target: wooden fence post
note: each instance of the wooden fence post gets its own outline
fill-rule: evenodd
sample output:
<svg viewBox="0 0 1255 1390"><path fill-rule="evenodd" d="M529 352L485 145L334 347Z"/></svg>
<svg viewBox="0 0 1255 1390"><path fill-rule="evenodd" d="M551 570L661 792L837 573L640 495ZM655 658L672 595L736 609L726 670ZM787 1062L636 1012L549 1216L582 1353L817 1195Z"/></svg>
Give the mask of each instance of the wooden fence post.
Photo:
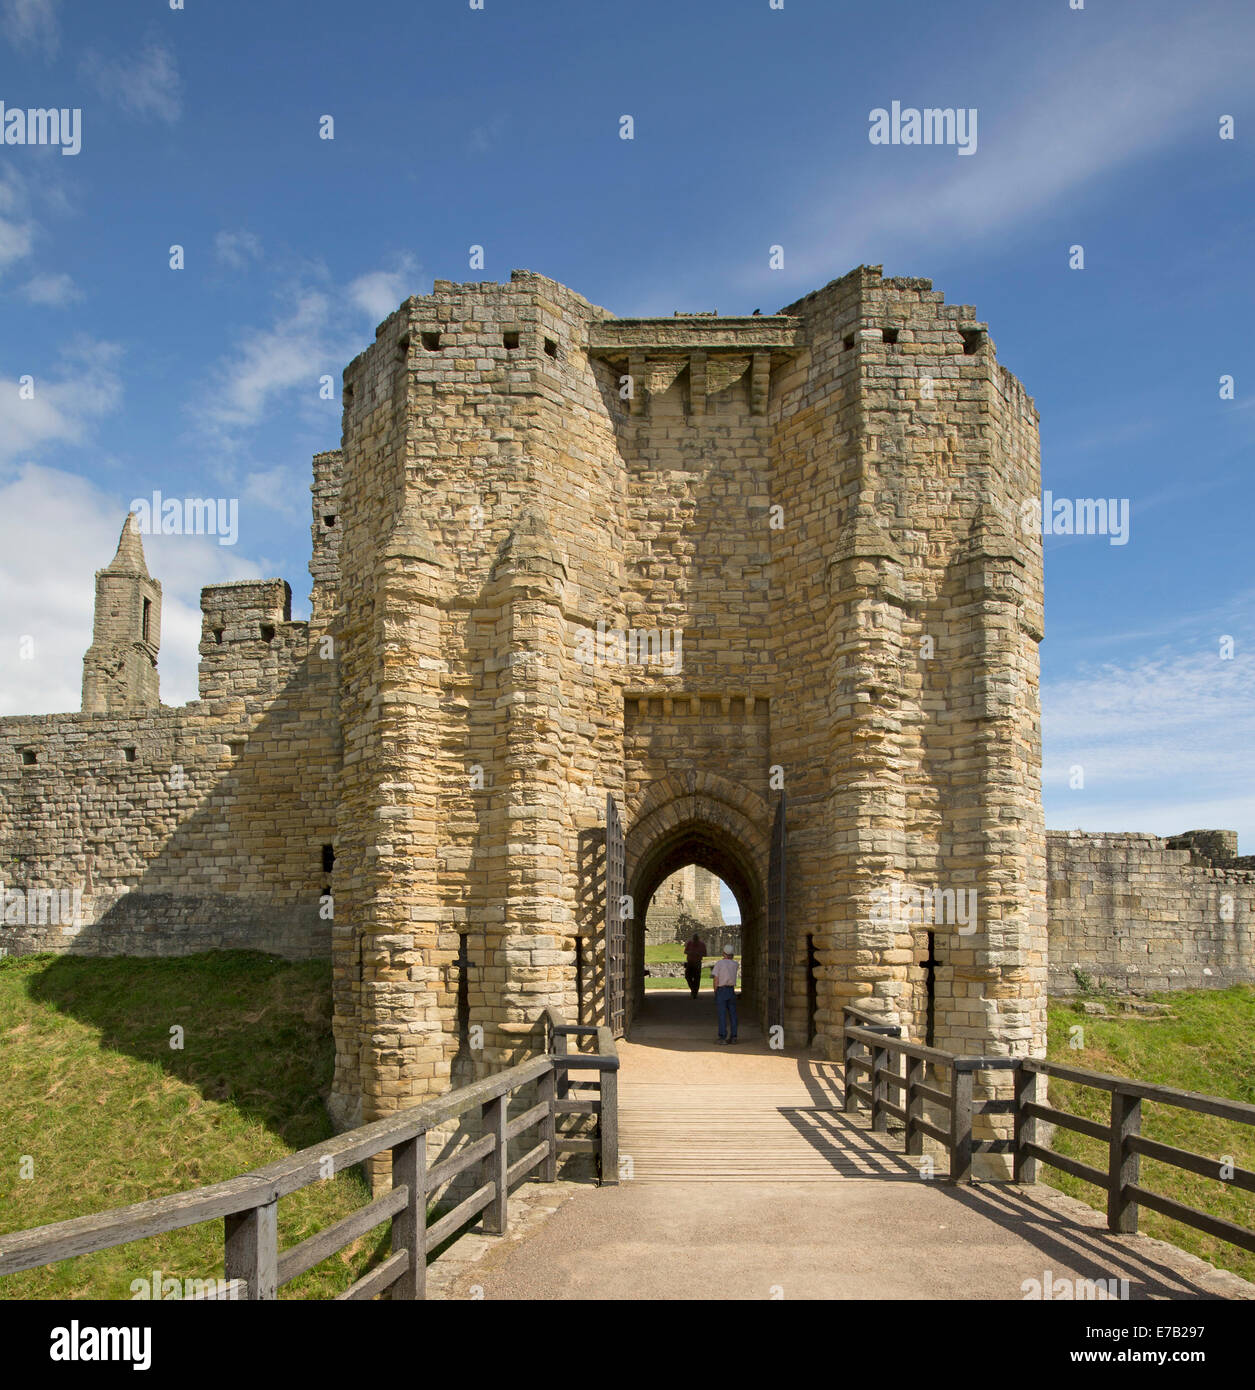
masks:
<svg viewBox="0 0 1255 1390"><path fill-rule="evenodd" d="M856 1112L858 1105L858 1099L851 1089L851 1078L853 1069L850 1062L854 1056L854 1049L861 1045L856 1041L843 1032L843 1070L844 1112L849 1113ZM848 1018L843 1015L843 1031L848 1022Z"/></svg>
<svg viewBox="0 0 1255 1390"><path fill-rule="evenodd" d="M228 1215L224 1219L224 1274L227 1281L238 1279L247 1282L247 1300L276 1300L278 1281L277 1217L277 1199L245 1211Z"/></svg>
<svg viewBox="0 0 1255 1390"><path fill-rule="evenodd" d="M1030 1070L1021 1063L1014 1071L1014 1103L1013 1178L1016 1183L1034 1184L1038 1179L1039 1161L1027 1155L1024 1150L1025 1144L1035 1144L1037 1140L1037 1121L1026 1113L1026 1106L1033 1102L1037 1089L1037 1073Z"/></svg>
<svg viewBox="0 0 1255 1390"><path fill-rule="evenodd" d="M1140 1134L1141 1099L1113 1089L1111 1099L1111 1117L1108 1182L1107 1223L1111 1232L1136 1233L1138 1229L1138 1205L1124 1194L1126 1186L1137 1183L1139 1176L1139 1155L1128 1146L1129 1138Z"/></svg>
<svg viewBox="0 0 1255 1390"><path fill-rule="evenodd" d="M425 1299L426 1284L426 1134L421 1132L414 1138L394 1146L392 1150L392 1181L394 1189L405 1186L409 1194L405 1207L393 1216L391 1224L391 1249L394 1254L403 1249L408 1252L407 1269L392 1287L390 1298L395 1301Z"/></svg>
<svg viewBox="0 0 1255 1390"><path fill-rule="evenodd" d="M871 1081L871 1130L876 1131L888 1131L888 1116L882 1106L887 1097L888 1088L884 1076L887 1053L885 1047L873 1045L871 1053L872 1060Z"/></svg>
<svg viewBox="0 0 1255 1390"><path fill-rule="evenodd" d="M507 1149L505 1133L508 1093L493 1098L481 1105L482 1136L492 1135L494 1139L493 1149L483 1160L483 1183L493 1182L496 1188L493 1200L484 1210L483 1231L489 1234L504 1235L507 1230L508 1219L507 1204Z"/></svg>
<svg viewBox="0 0 1255 1390"><path fill-rule="evenodd" d="M951 1108L950 1181L956 1183L972 1183L972 1115L974 1075L972 1071L960 1069L957 1059L952 1067Z"/></svg>
<svg viewBox="0 0 1255 1390"><path fill-rule="evenodd" d="M539 1128L540 1137L547 1147L547 1154L541 1165L541 1181L553 1183L557 1178L557 1151L555 1071L552 1067L538 1079L538 1101L548 1106L547 1115L541 1120Z"/></svg>
<svg viewBox="0 0 1255 1390"><path fill-rule="evenodd" d="M598 1125L600 1145L600 1185L619 1185L619 1149L617 1099L618 1093L618 1072L614 1068L600 1071L600 1108Z"/></svg>
<svg viewBox="0 0 1255 1390"><path fill-rule="evenodd" d="M922 1155L924 1135L916 1126L916 1120L922 1118L923 1098L916 1096L916 1087L925 1083L926 1063L921 1059L907 1057L907 1089L904 1094L904 1106L907 1116L905 1124L905 1153L914 1156Z"/></svg>
<svg viewBox="0 0 1255 1390"><path fill-rule="evenodd" d="M567 1098L569 1091L569 1073L567 1067L558 1067L557 1071L556 1084L556 1094L559 1099ZM552 1051L555 1056L564 1057L568 1055L569 1048L567 1035L555 1032Z"/></svg>

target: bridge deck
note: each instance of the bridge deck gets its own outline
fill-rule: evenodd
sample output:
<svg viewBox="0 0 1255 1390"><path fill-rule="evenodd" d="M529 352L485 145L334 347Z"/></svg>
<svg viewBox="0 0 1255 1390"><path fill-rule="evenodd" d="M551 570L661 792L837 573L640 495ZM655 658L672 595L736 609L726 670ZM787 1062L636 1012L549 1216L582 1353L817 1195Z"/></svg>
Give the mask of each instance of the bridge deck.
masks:
<svg viewBox="0 0 1255 1390"><path fill-rule="evenodd" d="M472 1235L453 1245L438 1297L503 1299L888 1298L1023 1299L1027 1279L1128 1279L1131 1298L1252 1297L1255 1288L1159 1242L1107 1233L1102 1215L1048 1188L983 1183L971 1188L920 1180L896 1136L868 1132L867 1118L840 1114L837 1069L796 1052L773 1052L747 1023L736 1047L717 1045L710 991L693 1001L686 992L651 994L620 1051L620 1155L632 1161L618 1188L565 1183L535 1188L540 1217L506 1240Z"/></svg>
<svg viewBox="0 0 1255 1390"><path fill-rule="evenodd" d="M693 1001L686 991L651 992L621 1049L620 1110L620 1155L629 1161L632 1181L813 1182L839 1177L918 1180L919 1158L906 1158L900 1136L871 1132L867 1114L842 1115L839 1067L814 1060L799 1050L770 1050L757 1025L743 1018L737 1045L720 1045L716 1040L713 998L708 990Z"/></svg>

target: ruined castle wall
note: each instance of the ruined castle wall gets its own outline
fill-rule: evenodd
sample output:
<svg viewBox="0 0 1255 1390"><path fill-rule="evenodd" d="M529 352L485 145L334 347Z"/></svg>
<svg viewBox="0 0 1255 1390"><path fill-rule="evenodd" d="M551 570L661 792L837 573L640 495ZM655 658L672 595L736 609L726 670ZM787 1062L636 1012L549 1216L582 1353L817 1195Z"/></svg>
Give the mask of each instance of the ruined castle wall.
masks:
<svg viewBox="0 0 1255 1390"><path fill-rule="evenodd" d="M1205 857L1152 835L1053 831L1047 833L1050 947L1049 980L1051 994L1066 995L1094 987L1136 994L1181 989L1225 987L1237 983L1255 983L1255 873L1251 869L1213 866Z"/></svg>
<svg viewBox="0 0 1255 1390"><path fill-rule="evenodd" d="M81 891L81 923L4 924L0 945L15 953L60 949L85 954L175 955L218 948L252 948L300 958L330 955L330 923L320 918L319 901L330 878L323 870L323 846L334 841L334 782L338 764L334 668L309 659L304 623L277 624L274 646L244 662L246 693L126 715L68 714L0 719L0 874L7 888ZM257 683L261 667L273 668L269 685Z"/></svg>

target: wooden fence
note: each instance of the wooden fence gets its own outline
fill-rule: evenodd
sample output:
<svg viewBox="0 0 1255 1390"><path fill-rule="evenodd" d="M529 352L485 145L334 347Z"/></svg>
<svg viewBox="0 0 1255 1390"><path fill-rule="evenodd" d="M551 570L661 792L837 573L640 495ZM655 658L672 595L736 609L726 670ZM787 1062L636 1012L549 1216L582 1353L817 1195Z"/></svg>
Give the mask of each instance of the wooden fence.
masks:
<svg viewBox="0 0 1255 1390"><path fill-rule="evenodd" d="M212 1220L224 1222L224 1274L232 1296L256 1300L274 1299L281 1287L383 1223L390 1222L391 1253L337 1298L364 1301L387 1291L392 1300L425 1298L427 1254L482 1214L482 1229L489 1234L506 1233L509 1190L537 1167L542 1181L556 1181L559 1153L590 1151L598 1158L602 1183L617 1183L617 1053L609 1029L568 1026L551 1010L540 1020L546 1031L545 1054L227 1181L101 1213L0 1236L0 1275L10 1274ZM277 1204L282 1197L385 1152L391 1153L392 1189L341 1220L284 1251L277 1249ZM428 1167L427 1135L437 1127L477 1111L482 1137ZM479 1168L479 1186L453 1209L428 1226L427 1211L432 1195L474 1166ZM596 1135L572 1138L557 1123L565 1114L596 1115ZM517 1116L509 1116L510 1098L535 1083L539 1099ZM539 1130L537 1143L509 1163L508 1146L530 1130ZM595 1036L597 1052L569 1051L569 1039ZM596 1071L600 1085L572 1079L571 1072ZM596 1089L594 1099L569 1099L571 1089Z"/></svg>
<svg viewBox="0 0 1255 1390"><path fill-rule="evenodd" d="M903 1041L899 1027L883 1024L861 1007L846 1005L843 1011L845 1110L852 1111L864 1100L871 1107L871 1129L885 1131L890 1115L904 1123L907 1154L922 1154L922 1137L927 1135L948 1148L951 1182L971 1183L974 1153L1003 1153L1012 1155L1014 1181L1033 1181L1041 1162L1107 1191L1107 1226L1113 1232L1136 1233L1141 1206L1249 1250L1255 1250L1255 1232L1145 1188L1140 1182L1139 1161L1143 1156L1186 1171L1222 1180L1241 1190L1255 1193L1255 1172L1234 1167L1226 1171L1219 1160L1142 1137L1141 1102L1150 1101L1255 1126L1255 1106L1029 1058L961 1056ZM1039 1074L1110 1093L1111 1111L1108 1125L1086 1119L1033 1100ZM1109 1159L1104 1170L1057 1153L1037 1143L1037 1124L1046 1123L1105 1142ZM1013 1072L1014 1097L977 1101L972 1097L975 1072L1006 1069ZM1011 1114L1015 1129L1011 1139L975 1141L972 1132L973 1115ZM921 1114L926 1101L943 1108L948 1119L945 1128L931 1123ZM903 1096L901 1105L890 1102L889 1092L896 1089ZM866 1074L869 1085L855 1081L855 1074Z"/></svg>

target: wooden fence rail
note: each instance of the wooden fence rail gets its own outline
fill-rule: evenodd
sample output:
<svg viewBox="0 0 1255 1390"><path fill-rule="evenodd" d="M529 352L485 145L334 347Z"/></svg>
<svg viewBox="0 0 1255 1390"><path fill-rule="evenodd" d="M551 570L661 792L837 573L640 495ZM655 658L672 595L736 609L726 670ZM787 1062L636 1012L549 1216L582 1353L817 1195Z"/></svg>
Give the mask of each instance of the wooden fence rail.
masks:
<svg viewBox="0 0 1255 1390"><path fill-rule="evenodd" d="M549 1009L541 1020L546 1031L545 1054L227 1181L109 1211L0 1236L0 1277L212 1220L224 1222L224 1276L232 1297L273 1300L281 1287L383 1223L390 1222L391 1254L337 1297L341 1300L368 1300L387 1290L393 1300L425 1298L427 1254L481 1214L485 1233L506 1233L509 1189L537 1167L543 1181L555 1181L559 1152L590 1151L598 1158L602 1184L618 1182L617 1089L618 1056L610 1030L569 1027ZM280 1198L385 1152L391 1155L392 1189L341 1220L284 1251L277 1249L277 1208ZM429 1167L426 1136L441 1125L478 1111L482 1137ZM431 1225L426 1224L429 1200L449 1181L477 1167L479 1183L473 1192ZM571 1072L595 1071L600 1079L596 1101L567 1101L571 1081ZM596 1137L570 1138L557 1122L560 1114L595 1114ZM510 1098L535 1083L540 1099L519 1115L509 1116ZM510 1163L509 1145L534 1128L539 1141ZM568 1052L568 1037L595 1036L597 1052Z"/></svg>
<svg viewBox="0 0 1255 1390"><path fill-rule="evenodd" d="M872 1131L885 1131L890 1116L904 1123L906 1154L921 1155L924 1135L948 1148L951 1182L972 1183L972 1155L978 1153L1010 1153L1015 1181L1033 1182L1038 1164L1046 1164L1107 1191L1107 1226L1113 1232L1136 1233L1139 1207L1147 1208L1247 1250L1255 1250L1255 1231L1222 1219L1148 1189L1140 1184L1139 1161L1142 1156L1183 1170L1222 1180L1241 1190L1255 1193L1255 1173L1218 1160L1141 1136L1141 1102L1149 1101L1255 1126L1255 1105L1075 1068L1032 1058L961 1056L903 1041L900 1027L885 1024L863 1008L847 1004L842 1012L845 1109L853 1112L863 1100L870 1106ZM1033 1100L1040 1075L1111 1093L1111 1113L1106 1125ZM1054 1152L1037 1142L1038 1121L1085 1135L1107 1144L1107 1164L1101 1168ZM1006 1069L1014 1072L1014 1098L975 1101L972 1095L975 1072ZM974 1114L1012 1114L1015 1128L1011 1139L975 1141L971 1132ZM944 1129L927 1121L921 1113L925 1101L946 1109L948 1122ZM929 1066L950 1088L944 1091L925 1080ZM902 1105L889 1101L890 1089L902 1093ZM854 1080L855 1074L866 1074L869 1085Z"/></svg>

